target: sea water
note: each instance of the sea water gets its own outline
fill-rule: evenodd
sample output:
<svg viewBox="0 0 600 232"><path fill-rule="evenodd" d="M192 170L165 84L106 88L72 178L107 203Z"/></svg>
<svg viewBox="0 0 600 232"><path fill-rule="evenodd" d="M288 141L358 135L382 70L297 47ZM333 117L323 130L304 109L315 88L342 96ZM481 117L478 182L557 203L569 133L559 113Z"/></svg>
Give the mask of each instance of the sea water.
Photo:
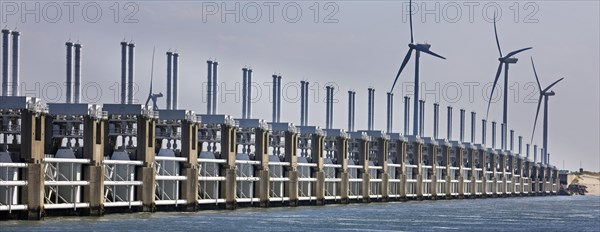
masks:
<svg viewBox="0 0 600 232"><path fill-rule="evenodd" d="M361 204L289 207L265 208L244 208L236 210L207 210L196 212L168 212L121 214L113 214L100 217L48 217L41 221L0 221L0 231L166 231L352 231L444 231L448 230L465 231L600 231L600 196L552 196L550 197L532 197L423 201L396 202Z"/></svg>

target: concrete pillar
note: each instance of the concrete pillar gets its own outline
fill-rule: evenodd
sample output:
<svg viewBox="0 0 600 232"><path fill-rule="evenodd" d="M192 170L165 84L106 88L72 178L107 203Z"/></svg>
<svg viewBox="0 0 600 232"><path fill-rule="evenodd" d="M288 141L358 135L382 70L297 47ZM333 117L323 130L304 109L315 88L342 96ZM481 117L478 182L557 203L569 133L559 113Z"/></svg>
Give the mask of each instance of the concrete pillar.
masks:
<svg viewBox="0 0 600 232"><path fill-rule="evenodd" d="M451 165L451 155L452 149L450 145L446 144L442 146L442 150L443 154L446 172L445 180L446 180L445 190L446 196L447 198L451 198L451 176L450 174L453 170L450 169Z"/></svg>
<svg viewBox="0 0 600 232"><path fill-rule="evenodd" d="M156 171L154 167L155 151L155 129L156 119L150 116L138 115L137 122L137 143L136 152L137 154L136 159L143 162L143 166L138 166L136 171L138 180L143 182L143 184L137 187L137 199L141 199L142 203L142 210L145 212L153 212L156 210L155 203L155 182Z"/></svg>
<svg viewBox="0 0 600 232"><path fill-rule="evenodd" d="M407 181L406 168L407 146L407 142L403 136L398 142L398 148L399 150L397 154L397 161L401 166L401 170L398 177L400 180L400 197L404 200L406 200L406 190L407 186L406 181Z"/></svg>
<svg viewBox="0 0 600 232"><path fill-rule="evenodd" d="M45 123L46 115L42 113L25 110L21 110L21 142L20 151L21 161L29 164L25 171L21 176L26 176L27 180L27 184L21 192L24 204L27 204L27 218L30 220L41 220L44 215L44 168L45 164L42 163L44 156Z"/></svg>
<svg viewBox="0 0 600 232"><path fill-rule="evenodd" d="M316 133L312 135L311 142L311 156L314 160L312 162L317 164L317 167L312 170L312 177L316 178L317 182L314 191L314 196L316 196L316 205L323 205L325 202L325 176L323 171L324 157L324 135Z"/></svg>
<svg viewBox="0 0 600 232"><path fill-rule="evenodd" d="M492 160L490 160L493 173L493 180L492 189L493 195L496 195L497 189L497 181L498 183L497 174L497 166L498 158L496 153L491 153L490 155L491 159Z"/></svg>
<svg viewBox="0 0 600 232"><path fill-rule="evenodd" d="M556 189L554 189L554 195L557 195L558 193L558 191L560 187L560 180L559 176L558 169L554 168L554 182L556 185Z"/></svg>
<svg viewBox="0 0 600 232"><path fill-rule="evenodd" d="M255 159L260 161L260 165L255 170L260 179L258 184L258 188L255 189L255 196L257 195L259 198L261 207L268 207L269 205L270 182L270 178L268 164L269 154L268 156L269 140L269 131L261 128L255 128Z"/></svg>
<svg viewBox="0 0 600 232"><path fill-rule="evenodd" d="M388 148L388 139L384 137L380 137L379 139L378 137L378 152L377 156L378 164L383 168L377 171L379 176L382 180L380 187L380 192L382 196L382 201L387 201L389 196L388 189L389 182L388 169L388 153L389 155Z"/></svg>
<svg viewBox="0 0 600 232"><path fill-rule="evenodd" d="M188 120L183 120L181 127L181 156L186 158L188 160L182 166L182 173L187 177L186 181L181 184L181 192L183 197L187 202L184 211L196 211L198 208L198 158L199 151L197 134L198 136L199 122Z"/></svg>
<svg viewBox="0 0 600 232"><path fill-rule="evenodd" d="M419 138L418 140L417 138L413 144L413 153L416 157L415 156L417 163L417 172L416 179L417 177L416 187L416 191L417 199L422 199L423 197L423 186L422 165L422 157L423 145L423 141Z"/></svg>
<svg viewBox="0 0 600 232"><path fill-rule="evenodd" d="M363 198L362 201L365 202L370 202L370 179L368 163L369 163L369 155L370 151L369 146L370 138L365 136L359 139L359 164L362 168L359 172L362 178L361 194Z"/></svg>
<svg viewBox="0 0 600 232"><path fill-rule="evenodd" d="M289 197L289 202L290 206L294 206L298 205L298 181L297 164L297 160L298 134L290 131L285 131L285 162L289 162L291 165L284 170L286 176L290 179L286 184L285 189L287 197Z"/></svg>
<svg viewBox="0 0 600 232"><path fill-rule="evenodd" d="M532 187L531 191L532 195L537 195L539 191L539 170L537 164L534 162L532 162L531 165L531 171Z"/></svg>
<svg viewBox="0 0 600 232"><path fill-rule="evenodd" d="M468 149L467 147L467 153L470 165L471 166L469 171L471 178L465 177L466 181L470 182L471 186L468 190L470 194L470 198L474 198L476 195L476 181L475 174L476 176L475 167L476 169L475 161L476 151L474 147L473 148L471 143Z"/></svg>
<svg viewBox="0 0 600 232"><path fill-rule="evenodd" d="M456 149L457 151L457 155L459 171L459 175L457 177L458 181L458 194L459 198L464 198L464 182L463 169L464 161L463 157L464 153L464 147L460 146L459 145Z"/></svg>
<svg viewBox="0 0 600 232"><path fill-rule="evenodd" d="M437 190L437 181L438 183L437 176L437 169L438 165L437 154L437 150L438 146L437 145L433 143L429 143L428 146L430 152L431 158L432 173L431 180L430 190L432 197L432 199L436 199L438 191Z"/></svg>
<svg viewBox="0 0 600 232"><path fill-rule="evenodd" d="M501 171L502 171L501 177L502 187L501 191L503 196L505 196L507 195L509 190L507 188L507 178L505 172L506 172L507 162L507 157L506 153L503 152L499 154Z"/></svg>
<svg viewBox="0 0 600 232"><path fill-rule="evenodd" d="M236 168L235 164L236 154L236 129L233 125L222 124L221 127L221 158L226 160L226 163L221 166L221 175L225 175L225 186L221 188L220 196L225 196L226 204L226 209L235 209L237 205L236 200L236 174L235 172Z"/></svg>
<svg viewBox="0 0 600 232"><path fill-rule="evenodd" d="M104 212L104 169L102 165L102 161L104 157L104 135L106 123L106 119L89 116L84 116L84 138L83 159L90 159L91 163L88 165L84 165L84 179L90 182L89 186L84 186L84 202L88 202L90 203L88 214L94 216L101 216Z"/></svg>
<svg viewBox="0 0 600 232"><path fill-rule="evenodd" d="M507 192L511 195L515 195L516 194L515 189L516 189L515 186L515 158L514 154L512 154L508 156L508 167L509 171L511 174L511 178L509 179L511 182L510 188Z"/></svg>
<svg viewBox="0 0 600 232"><path fill-rule="evenodd" d="M486 152L484 146L483 145L478 149L479 157L479 161L481 170L482 168L481 175L483 176L481 179L482 186L481 193L482 191L482 196L485 197L486 196L487 188L487 175L486 177L487 165Z"/></svg>
<svg viewBox="0 0 600 232"><path fill-rule="evenodd" d="M524 181L523 177L525 177L525 174L523 168L524 167L523 158L518 156L516 158L516 164L517 172L516 174L520 176L518 183L519 183L521 187L520 190L515 192L519 195L523 195L525 190L524 185Z"/></svg>
<svg viewBox="0 0 600 232"><path fill-rule="evenodd" d="M341 165L341 169L338 170L339 178L341 178L341 182L338 189L339 194L341 198L341 203L345 204L349 203L349 186L348 163L348 139L342 136L338 136L336 140L336 150L335 157L340 165Z"/></svg>

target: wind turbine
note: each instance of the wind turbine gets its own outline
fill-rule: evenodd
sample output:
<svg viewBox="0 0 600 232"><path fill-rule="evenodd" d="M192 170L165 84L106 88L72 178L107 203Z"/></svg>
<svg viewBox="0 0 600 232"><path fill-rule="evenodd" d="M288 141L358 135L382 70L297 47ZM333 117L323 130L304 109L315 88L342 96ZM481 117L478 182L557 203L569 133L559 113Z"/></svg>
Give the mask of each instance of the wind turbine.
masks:
<svg viewBox="0 0 600 232"><path fill-rule="evenodd" d="M502 70L502 66L504 65L504 85L503 108L503 121L504 127L501 133L503 142L504 140L502 149L506 149L506 141L505 143L506 135L506 131L508 127L507 119L508 101L508 73L510 64L516 64L518 60L517 58L513 58L513 56L519 53L533 48L529 47L510 52L505 56L503 56L498 37L496 26L496 17L494 12L494 29L497 47L499 52L500 57L498 58L499 64L488 103L486 115L486 120L488 119L490 106L494 91Z"/></svg>
<svg viewBox="0 0 600 232"><path fill-rule="evenodd" d="M544 162L547 162L548 146L547 147L548 137L548 101L550 96L554 96L555 92L550 89L559 82L565 78L561 78L550 85L543 90L539 81L533 60L533 58L531 58L532 65L534 73L538 86L540 93L533 129L531 139L531 143L533 143L533 140L538 117L541 104L543 97L544 103L544 111L543 134L543 153L542 155Z"/></svg>
<svg viewBox="0 0 600 232"><path fill-rule="evenodd" d="M158 110L157 101L158 98L163 97L163 94L161 93L155 94L151 93L153 92L153 70L154 62L155 48L153 48L153 52L151 68L151 78L149 94L147 100L145 104L147 108L150 100L152 100L153 106L153 110L156 111Z"/></svg>
<svg viewBox="0 0 600 232"><path fill-rule="evenodd" d="M430 50L431 45L426 43L425 44L415 43L414 41L412 21L412 1L409 1L409 15L410 23L411 41L408 45L409 49L403 61L395 79L390 92L392 92L399 77L401 73L409 61L411 57L413 50L416 50L415 59L415 68L414 101L414 112L413 116L414 120L413 127L413 135L418 135L419 129L419 122L418 118L419 110L419 67L420 53L423 52L442 59L447 59L431 51Z"/></svg>

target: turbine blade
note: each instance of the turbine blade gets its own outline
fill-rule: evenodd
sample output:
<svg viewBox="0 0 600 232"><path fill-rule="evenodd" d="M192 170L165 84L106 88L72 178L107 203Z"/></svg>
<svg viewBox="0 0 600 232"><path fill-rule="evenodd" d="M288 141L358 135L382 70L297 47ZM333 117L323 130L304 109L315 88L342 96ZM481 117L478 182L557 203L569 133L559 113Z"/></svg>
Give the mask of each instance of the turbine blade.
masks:
<svg viewBox="0 0 600 232"><path fill-rule="evenodd" d="M149 94L152 95L153 87L153 72L155 53L155 48L154 46L153 51L151 67L151 75L150 90Z"/></svg>
<svg viewBox="0 0 600 232"><path fill-rule="evenodd" d="M501 57L503 56L502 53L500 46L500 45L497 32L496 25L496 15L494 11L494 22L493 20L494 25L494 29L495 35L497 46L500 56Z"/></svg>
<svg viewBox="0 0 600 232"><path fill-rule="evenodd" d="M418 50L420 51L434 56L442 59L446 59L446 58L435 53L429 50Z"/></svg>
<svg viewBox="0 0 600 232"><path fill-rule="evenodd" d="M536 123L537 125L537 120L539 115L539 111L541 106L541 102L542 100L543 94L540 93L540 98L539 96L538 104L537 108L536 115L534 122L532 134L531 139L531 143L529 144L533 144L533 140L535 131Z"/></svg>
<svg viewBox="0 0 600 232"><path fill-rule="evenodd" d="M559 82L563 80L565 78L562 78L558 80L553 83L544 89L543 92L545 92L549 90L555 85Z"/></svg>
<svg viewBox="0 0 600 232"><path fill-rule="evenodd" d="M537 83L538 87L540 91L541 93L542 91L541 85L539 81L539 80L535 67L534 62L532 57L530 57L531 59L531 61L534 73Z"/></svg>
<svg viewBox="0 0 600 232"><path fill-rule="evenodd" d="M393 90L398 79L401 73L405 67L406 65L409 61L411 57L412 51L413 50L411 47L407 53L402 63L400 68L394 81L391 89L390 92L393 92Z"/></svg>
<svg viewBox="0 0 600 232"><path fill-rule="evenodd" d="M519 53L527 50L532 49L532 47L527 47L529 48L525 48L514 51L507 54L504 58L509 58Z"/></svg>
<svg viewBox="0 0 600 232"><path fill-rule="evenodd" d="M411 44L414 43L413 31L412 14L412 0L410 0L409 3L409 16L410 24L411 40Z"/></svg>
<svg viewBox="0 0 600 232"><path fill-rule="evenodd" d="M486 120L488 119L489 111L491 103L491 102L496 85L500 76L501 71L503 62L500 62L498 67L497 71L493 85L493 86L488 103L486 115Z"/></svg>

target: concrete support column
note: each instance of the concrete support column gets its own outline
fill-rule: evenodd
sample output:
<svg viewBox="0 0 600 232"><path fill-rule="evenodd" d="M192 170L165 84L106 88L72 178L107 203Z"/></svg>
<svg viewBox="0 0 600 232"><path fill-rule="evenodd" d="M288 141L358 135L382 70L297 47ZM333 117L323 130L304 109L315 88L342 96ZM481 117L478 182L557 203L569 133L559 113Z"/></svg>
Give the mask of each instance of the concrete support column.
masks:
<svg viewBox="0 0 600 232"><path fill-rule="evenodd" d="M338 176L341 180L338 190L342 203L345 204L349 203L349 185L348 162L348 138L340 136L336 140L336 150L335 157L338 163L342 166L338 171Z"/></svg>
<svg viewBox="0 0 600 232"><path fill-rule="evenodd" d="M323 205L325 202L325 176L323 171L324 157L324 135L318 134L316 133L312 135L311 142L311 155L313 158L312 162L318 165L312 171L312 176L318 180L314 189L314 194L316 197L316 205Z"/></svg>
<svg viewBox="0 0 600 232"><path fill-rule="evenodd" d="M482 145L478 150L479 156L479 160L480 166L478 166L482 169L481 173L482 177L481 180L482 186L481 193L482 191L482 196L485 197L486 196L487 188L487 177L486 173L487 169L487 165L486 152L484 146Z"/></svg>
<svg viewBox="0 0 600 232"><path fill-rule="evenodd" d="M555 176L554 180L556 185L555 194L558 194L560 187L560 180L559 175L559 171L555 166L554 171L554 176Z"/></svg>
<svg viewBox="0 0 600 232"><path fill-rule="evenodd" d="M523 168L524 167L523 162L523 158L517 156L516 161L517 174L520 176L519 181L519 183L521 187L520 191L516 191L518 195L523 195L525 190L524 183L525 183L523 177L525 177L525 174Z"/></svg>
<svg viewBox="0 0 600 232"><path fill-rule="evenodd" d="M509 190L507 188L507 178L505 172L506 174L507 160L507 156L505 153L501 153L499 154L500 160L500 165L502 173L501 178L502 178L501 183L502 181L502 187L501 191L503 196L506 196L509 192Z"/></svg>
<svg viewBox="0 0 600 232"><path fill-rule="evenodd" d="M514 154L512 154L508 156L508 164L509 172L511 173L511 177L510 179L511 183L510 188L507 192L511 195L515 195L516 194L515 171L515 158Z"/></svg>
<svg viewBox="0 0 600 232"><path fill-rule="evenodd" d="M23 189L22 193L26 194L27 214L27 220L39 220L43 219L45 213L44 210L44 168L45 164L41 163L29 163L27 169L27 186Z"/></svg>
<svg viewBox="0 0 600 232"><path fill-rule="evenodd" d="M400 190L399 194L402 199L406 201L406 191L407 185L406 180L407 182L406 168L407 146L407 141L404 139L402 139L398 141L398 151L396 161L398 163L401 165L401 171L397 174L397 178L400 179Z"/></svg>
<svg viewBox="0 0 600 232"><path fill-rule="evenodd" d="M382 196L382 201L387 201L389 197L388 186L389 186L388 165L388 139L384 137L380 137L382 138L378 138L378 152L377 157L378 163L383 169L378 170L378 174L382 181L380 187L380 192Z"/></svg>
<svg viewBox="0 0 600 232"><path fill-rule="evenodd" d="M289 197L289 206L298 206L298 184L297 161L298 133L289 131L285 131L285 162L289 162L291 165L284 170L285 174L290 180L286 184L285 188L286 196Z"/></svg>
<svg viewBox="0 0 600 232"><path fill-rule="evenodd" d="M21 192L24 204L27 204L27 219L32 220L41 220L44 216L44 196L45 192L44 187L44 170L45 164L42 163L44 156L45 121L46 117L43 113L28 111L30 110L21 110L21 135L20 156L22 162L29 163L25 171L21 176L26 176L27 180L27 184Z"/></svg>
<svg viewBox="0 0 600 232"><path fill-rule="evenodd" d="M106 125L106 119L101 119L89 116L84 117L84 139L83 159L90 159L91 163L88 165L84 165L84 179L90 182L89 186L84 186L84 202L88 202L90 203L88 214L94 216L100 216L104 214L104 169L102 165L104 150L104 128Z"/></svg>
<svg viewBox="0 0 600 232"><path fill-rule="evenodd" d="M476 196L476 184L477 186L476 179L476 162L477 150L474 148L472 147L468 149L469 158L471 166L471 171L470 169L471 177L469 180L471 183L471 188L469 189L471 196L471 198L475 198Z"/></svg>
<svg viewBox="0 0 600 232"><path fill-rule="evenodd" d="M445 190L446 196L447 198L451 198L451 178L450 174L453 170L450 169L451 166L450 161L451 153L452 151L450 146L446 144L447 145L443 145L442 149L444 160L446 172L445 180L446 180Z"/></svg>
<svg viewBox="0 0 600 232"><path fill-rule="evenodd" d="M493 173L493 178L492 191L493 195L496 195L497 191L497 181L498 183L497 174L497 162L498 162L497 158L497 154L493 153L490 155L491 159L491 165Z"/></svg>
<svg viewBox="0 0 600 232"><path fill-rule="evenodd" d="M438 183L437 176L437 169L438 165L437 154L437 147L439 146L432 144L428 144L431 156L431 161L432 171L430 191L432 196L432 199L436 199L438 191L437 190L437 181Z"/></svg>
<svg viewBox="0 0 600 232"><path fill-rule="evenodd" d="M532 191L533 195L538 195L540 191L539 188L539 182L540 184L539 175L539 169L538 165L534 162L532 164L532 174L531 172L532 178L531 176L533 184L532 187Z"/></svg>
<svg viewBox="0 0 600 232"><path fill-rule="evenodd" d="M226 179L225 182L225 186L221 188L220 196L225 196L226 204L226 209L235 209L237 205L236 198L236 174L235 172L236 168L235 164L236 156L236 128L233 126L223 124L225 125L221 125L221 158L225 159L226 163L221 166L221 175L224 175Z"/></svg>
<svg viewBox="0 0 600 232"><path fill-rule="evenodd" d="M359 172L361 176L362 180L361 190L361 194L363 198L362 201L365 202L370 202L370 185L369 164L368 166L369 161L369 157L370 151L369 146L370 138L365 136L359 139L359 164L363 167Z"/></svg>
<svg viewBox="0 0 600 232"><path fill-rule="evenodd" d="M268 207L269 205L270 182L270 178L268 164L268 151L269 131L261 128L255 128L255 159L260 161L260 165L257 169L256 172L260 179L257 190L255 195L258 195L260 202L260 207Z"/></svg>
<svg viewBox="0 0 600 232"><path fill-rule="evenodd" d="M423 158L422 160L423 152L422 154L423 148L423 144L422 140L418 140L414 143L413 148L413 154L417 157L415 157L417 161L417 177L416 175L417 180L416 187L416 191L417 199L423 199L423 179L422 166Z"/></svg>
<svg viewBox="0 0 600 232"><path fill-rule="evenodd" d="M181 184L182 194L187 202L184 211L196 211L198 208L198 169L198 157L199 151L197 134L198 136L199 122L186 120L182 122L181 131L181 156L186 158L187 162L183 164L182 171L187 178L187 180Z"/></svg>
<svg viewBox="0 0 600 232"><path fill-rule="evenodd" d="M464 198L464 179L463 172L464 158L463 160L464 148L462 147L458 147L457 150L457 154L458 164L457 162L459 169L459 174L457 178L459 182L458 183L458 197L460 198Z"/></svg>
<svg viewBox="0 0 600 232"><path fill-rule="evenodd" d="M138 115L137 122L137 149L136 151L137 155L136 159L143 162L143 166L138 166L136 172L137 178L144 183L137 187L137 199L142 200L142 210L145 212L153 212L156 210L155 201L155 183L156 171L154 166L155 152L155 128L156 119L150 116L146 116Z"/></svg>

